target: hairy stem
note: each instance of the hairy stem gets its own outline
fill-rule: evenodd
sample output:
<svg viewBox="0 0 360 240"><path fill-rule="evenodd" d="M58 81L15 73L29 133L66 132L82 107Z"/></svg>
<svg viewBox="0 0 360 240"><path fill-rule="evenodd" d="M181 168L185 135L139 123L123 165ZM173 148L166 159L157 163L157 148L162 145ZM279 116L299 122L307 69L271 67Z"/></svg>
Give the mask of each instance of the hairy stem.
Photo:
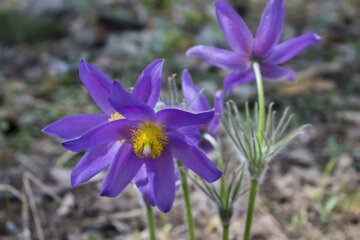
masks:
<svg viewBox="0 0 360 240"><path fill-rule="evenodd" d="M257 137L260 144L262 143L263 139L263 135L265 127L265 105L264 94L263 83L261 75L260 66L257 62L254 62L253 65L253 69L255 74L257 87L258 94L259 110L259 122L258 133Z"/></svg>
<svg viewBox="0 0 360 240"><path fill-rule="evenodd" d="M221 208L220 210L219 208L219 213L222 224L223 233L222 235L222 239L225 240L229 240L229 236L230 230L231 220L233 212L232 208Z"/></svg>
<svg viewBox="0 0 360 240"><path fill-rule="evenodd" d="M251 229L253 218L255 206L256 197L257 193L257 189L258 183L257 179L252 179L251 182L249 196L248 203L248 207L247 212L245 229L244 236L243 240L250 240Z"/></svg>
<svg viewBox="0 0 360 240"><path fill-rule="evenodd" d="M222 153L221 146L216 140L216 139L209 134L206 133L204 136L205 139L209 141L214 148L214 149L217 159L218 166L220 170L223 173L220 180L220 193L221 201L223 205L226 205L227 194L227 190L225 184L225 173L224 175L225 169L225 165Z"/></svg>
<svg viewBox="0 0 360 240"><path fill-rule="evenodd" d="M185 209L185 213L186 221L188 229L188 236L189 240L195 240L194 226L193 221L191 206L190 199L190 193L188 184L187 179L186 173L181 163L179 162L178 161L179 170L181 178L181 182L183 194Z"/></svg>
<svg viewBox="0 0 360 240"><path fill-rule="evenodd" d="M226 225L221 225L223 226L223 230L222 239L225 240L229 240L229 233L230 225L228 224L224 224Z"/></svg>
<svg viewBox="0 0 360 240"><path fill-rule="evenodd" d="M152 206L151 206L147 203L145 199L144 200L144 201L146 209L146 214L148 226L149 236L149 240L156 240L155 230L154 217L153 213Z"/></svg>

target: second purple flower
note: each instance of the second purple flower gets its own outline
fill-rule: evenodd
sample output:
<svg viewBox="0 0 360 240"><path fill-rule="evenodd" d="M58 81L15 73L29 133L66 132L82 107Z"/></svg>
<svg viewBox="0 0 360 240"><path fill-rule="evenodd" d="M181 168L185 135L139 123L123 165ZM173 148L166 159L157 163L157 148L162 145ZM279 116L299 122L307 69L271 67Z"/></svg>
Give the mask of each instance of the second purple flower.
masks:
<svg viewBox="0 0 360 240"><path fill-rule="evenodd" d="M264 10L255 38L243 19L229 3L218 1L215 4L217 18L225 39L232 50L227 50L208 46L200 45L191 48L187 51L187 55L200 58L213 65L233 71L224 79L224 87L227 93L231 93L236 85L249 83L254 80L255 76L251 67L251 63L255 61L259 63L261 67L261 73L265 79L285 79L293 82L296 78L294 71L291 69L279 66L300 53L309 46L320 41L321 37L315 33L308 33L291 39L279 44L278 43L282 32L284 19L284 4L285 0L270 0Z"/></svg>

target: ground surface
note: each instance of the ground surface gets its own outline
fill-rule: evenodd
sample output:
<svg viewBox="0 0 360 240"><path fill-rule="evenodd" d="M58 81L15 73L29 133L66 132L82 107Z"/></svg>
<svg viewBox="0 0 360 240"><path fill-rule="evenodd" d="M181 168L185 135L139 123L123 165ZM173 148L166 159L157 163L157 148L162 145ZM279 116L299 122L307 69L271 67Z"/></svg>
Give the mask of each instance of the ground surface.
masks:
<svg viewBox="0 0 360 240"><path fill-rule="evenodd" d="M58 145L58 141L41 133L40 129L49 123L64 116L79 113L92 113L98 111L81 85L77 75L77 64L82 57L97 65L113 78L130 87L143 67L155 58L166 58L164 79L174 73L179 76L183 68L189 68L195 80L209 96L220 86L225 73L183 54L190 47L199 43L223 47L225 44L215 18L211 1L167 1L163 0L131 1L80 1L59 0L55 1L36 0L18 1L5 0L0 2L0 172L0 239L38 239L40 235L47 239L147 239L146 225L137 191L130 187L116 199L100 198L98 192L101 176L90 183L72 190L69 183L71 168L82 155L66 152ZM294 84L266 83L267 102L274 101L279 111L289 105L296 114L296 123L312 123L311 128L273 160L262 184L257 204L252 239L360 239L360 75L359 69L360 57L360 2L356 0L321 0L317 1L297 0L287 2L283 40L308 31L315 31L324 37L324 41L292 61L287 65L297 70L298 82ZM221 229L215 206L200 191L193 187L192 200L198 239L219 239ZM180 197L169 214L156 213L159 239L186 239L186 228L182 219L182 204ZM254 32L265 1L232 1ZM241 239L246 207L246 195L238 202L231 231L232 239ZM256 101L255 85L242 86L230 97L242 105L245 100Z"/></svg>

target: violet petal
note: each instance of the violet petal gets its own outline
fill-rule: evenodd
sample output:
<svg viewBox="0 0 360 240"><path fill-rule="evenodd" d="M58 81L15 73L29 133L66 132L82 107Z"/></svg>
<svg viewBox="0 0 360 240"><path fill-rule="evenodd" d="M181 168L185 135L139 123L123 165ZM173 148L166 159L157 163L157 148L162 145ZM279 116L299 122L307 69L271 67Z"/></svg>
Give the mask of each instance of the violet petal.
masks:
<svg viewBox="0 0 360 240"><path fill-rule="evenodd" d="M204 93L202 93L200 89L193 83L192 78L188 70L184 70L182 74L182 92L189 109L195 111L205 111L210 110L210 107L208 102Z"/></svg>
<svg viewBox="0 0 360 240"><path fill-rule="evenodd" d="M141 193L143 198L147 201L146 202L152 206L155 206L155 202L154 198L153 187L150 183L151 182L153 182L154 174L148 174L147 171L145 164L140 168L140 169L134 178L135 183L137 187Z"/></svg>
<svg viewBox="0 0 360 240"><path fill-rule="evenodd" d="M160 93L161 86L162 80L162 71L164 60L162 59L158 59L149 64L142 72L139 77L135 85L132 93L136 98L140 99L145 103L153 107L155 106L158 100Z"/></svg>
<svg viewBox="0 0 360 240"><path fill-rule="evenodd" d="M151 162L154 166L155 172L155 176L153 180L154 189L155 203L162 212L168 212L172 207L174 202L175 196L175 174L174 161L170 152L168 148L165 148L160 157Z"/></svg>
<svg viewBox="0 0 360 240"><path fill-rule="evenodd" d="M100 196L115 197L120 194L131 181L144 163L142 159L137 158L133 152L131 144L126 143L122 145L110 167L108 172L102 184L100 192Z"/></svg>
<svg viewBox="0 0 360 240"><path fill-rule="evenodd" d="M237 85L247 84L248 83L254 80L255 80L255 76L253 72L252 68L247 68L249 69L235 71L228 75L224 80L224 88L227 94L230 94Z"/></svg>
<svg viewBox="0 0 360 240"><path fill-rule="evenodd" d="M99 145L106 144L115 141L126 139L130 139L130 129L135 126L139 123L136 121L132 121L125 119L120 119L103 124L97 127L90 130L78 138L63 142L62 146L66 149L77 152L89 149Z"/></svg>
<svg viewBox="0 0 360 240"><path fill-rule="evenodd" d="M74 187L87 181L109 166L114 159L121 145L121 144L117 142L109 145L101 145L97 147L90 149L79 161L74 168L71 175L71 183L73 187Z"/></svg>
<svg viewBox="0 0 360 240"><path fill-rule="evenodd" d="M183 127L201 125L208 124L212 119L214 115L214 110L203 112L197 113L193 113L185 111L178 109L163 109L156 113L156 117L157 121L158 121L169 128L174 129L180 128Z"/></svg>
<svg viewBox="0 0 360 240"><path fill-rule="evenodd" d="M284 19L284 0L270 0L266 6L264 11L256 34L256 38L254 42L254 53L256 57L266 57L266 56L278 42L280 38L282 31Z"/></svg>
<svg viewBox="0 0 360 240"><path fill-rule="evenodd" d="M199 128L194 126L195 127L186 127L178 128L177 131L182 134L186 136L192 143L196 144L201 140L202 136L201 131L200 133Z"/></svg>
<svg viewBox="0 0 360 240"><path fill-rule="evenodd" d="M293 82L296 81L296 77L295 72L291 69L274 65L266 64L262 64L261 67L261 72L264 78L268 80L285 80Z"/></svg>
<svg viewBox="0 0 360 240"><path fill-rule="evenodd" d="M100 108L105 113L110 114L114 113L114 110L108 101L110 96L110 92L111 86L113 81L108 78L100 69L93 65L89 64L84 60L82 58L79 65L79 75L80 79L95 102Z"/></svg>
<svg viewBox="0 0 360 240"><path fill-rule="evenodd" d="M62 118L48 125L44 128L42 130L44 133L64 139L68 140L79 136L89 130L95 127L104 123L108 121L108 116L104 114L81 114L77 115L74 115Z"/></svg>
<svg viewBox="0 0 360 240"><path fill-rule="evenodd" d="M230 47L235 51L243 54L249 56L251 53L251 49L253 42L253 36L250 30L242 18L230 4L226 2L217 1L215 4L217 18L224 35L225 39Z"/></svg>
<svg viewBox="0 0 360 240"><path fill-rule="evenodd" d="M153 119L154 113L153 109L148 105L129 93L118 83L114 82L112 86L110 98L110 102L116 111L122 115L126 118L132 120L145 119L149 119L149 120Z"/></svg>
<svg viewBox="0 0 360 240"><path fill-rule="evenodd" d="M308 33L291 39L284 42L276 46L264 60L264 62L269 63L275 65L281 64L291 59L295 56L302 52L304 50L311 45L317 43L323 39L320 36L315 33Z"/></svg>
<svg viewBox="0 0 360 240"><path fill-rule="evenodd" d="M169 132L168 135L169 142L169 146L170 150L174 157L183 163L187 167L204 179L209 182L213 182L220 178L222 174L217 168L216 166L197 146L189 144L184 137L177 133L173 132Z"/></svg>
<svg viewBox="0 0 360 240"><path fill-rule="evenodd" d="M220 128L221 124L221 117L223 110L223 106L224 92L223 90L219 90L215 93L214 98L214 106L215 114L213 118L210 123L209 122L208 129L209 133L215 136Z"/></svg>
<svg viewBox="0 0 360 240"><path fill-rule="evenodd" d="M199 45L191 48L186 52L187 55L197 57L203 60L212 65L222 68L233 70L246 67L249 62L249 56L242 53L238 53L223 49L209 46Z"/></svg>

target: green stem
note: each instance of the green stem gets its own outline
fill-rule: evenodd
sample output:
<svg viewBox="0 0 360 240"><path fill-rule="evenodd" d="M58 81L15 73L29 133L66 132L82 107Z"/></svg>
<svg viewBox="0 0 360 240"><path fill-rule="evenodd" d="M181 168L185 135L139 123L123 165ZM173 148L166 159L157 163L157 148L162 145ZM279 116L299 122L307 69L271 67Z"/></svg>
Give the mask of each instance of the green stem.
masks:
<svg viewBox="0 0 360 240"><path fill-rule="evenodd" d="M224 240L228 240L229 238L229 230L230 226L229 224L225 224L224 226L223 224L223 232L222 239Z"/></svg>
<svg viewBox="0 0 360 240"><path fill-rule="evenodd" d="M218 166L219 168L223 173L220 180L220 195L223 205L226 205L227 193L226 187L225 184L225 164L223 158L221 147L221 146L211 135L206 133L204 136L205 139L209 141L214 148L215 153L218 161Z"/></svg>
<svg viewBox="0 0 360 240"><path fill-rule="evenodd" d="M188 234L189 240L195 240L194 226L193 222L191 206L190 199L190 193L188 184L187 179L186 173L181 163L179 162L178 161L179 170L181 178L181 182L183 193L184 203L185 207L185 211L186 221L188 229Z"/></svg>
<svg viewBox="0 0 360 240"><path fill-rule="evenodd" d="M223 174L222 175L220 181L220 194L221 200L224 206L225 204L226 206L227 192L225 184L225 166L224 161L222 155L221 149L219 144L215 141L214 147L215 149L219 164L219 167Z"/></svg>
<svg viewBox="0 0 360 240"><path fill-rule="evenodd" d="M253 69L255 74L257 87L258 94L259 110L259 125L257 138L258 138L260 144L262 143L263 139L263 135L265 127L265 109L264 92L263 83L261 75L260 66L257 62L254 62L253 65Z"/></svg>
<svg viewBox="0 0 360 240"><path fill-rule="evenodd" d="M248 207L247 212L245 229L244 236L243 240L250 240L251 228L254 213L256 197L257 193L257 189L258 183L256 179L252 179L251 181L249 197L248 202Z"/></svg>
<svg viewBox="0 0 360 240"><path fill-rule="evenodd" d="M152 207L144 200L146 208L146 214L148 226L149 236L149 240L156 240L155 230L154 217Z"/></svg>
<svg viewBox="0 0 360 240"><path fill-rule="evenodd" d="M222 239L224 240L228 240L229 238L229 234L230 230L231 220L233 212L232 208L224 208L226 209L221 208L220 210L219 208L219 213L222 224L223 233L222 235Z"/></svg>

